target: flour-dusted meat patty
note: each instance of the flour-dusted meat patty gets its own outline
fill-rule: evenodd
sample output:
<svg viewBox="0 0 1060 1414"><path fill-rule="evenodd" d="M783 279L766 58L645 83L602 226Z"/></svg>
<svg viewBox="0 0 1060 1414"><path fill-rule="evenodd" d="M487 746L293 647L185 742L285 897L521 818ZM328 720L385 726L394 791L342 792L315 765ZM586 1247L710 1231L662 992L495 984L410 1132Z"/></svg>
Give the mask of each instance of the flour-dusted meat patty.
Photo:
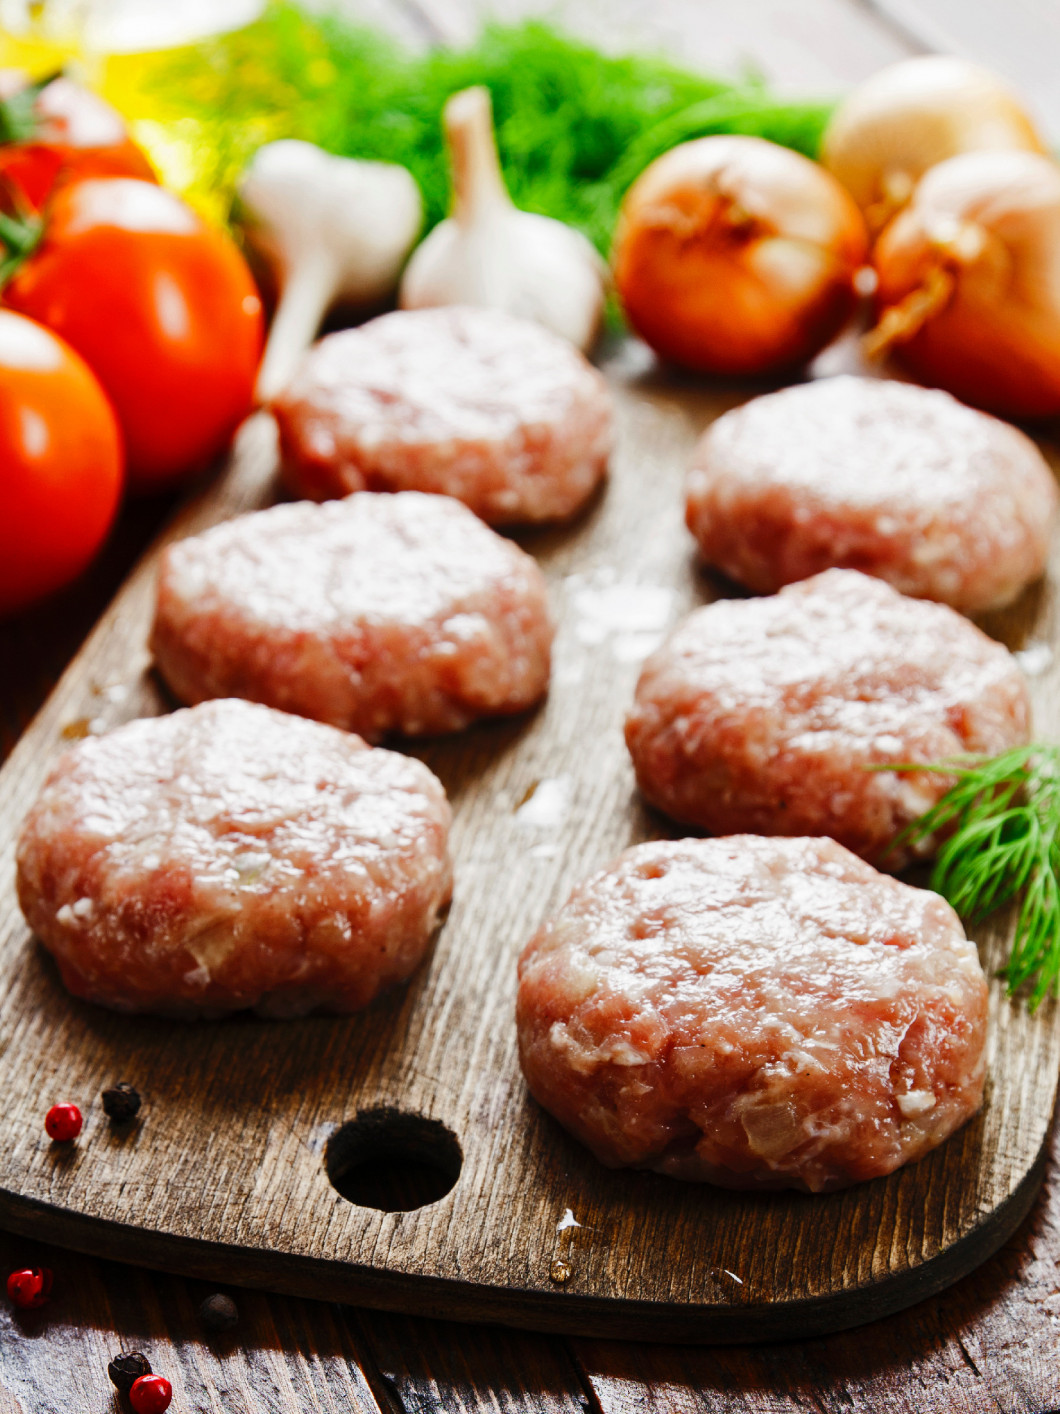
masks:
<svg viewBox="0 0 1060 1414"><path fill-rule="evenodd" d="M450 498L409 492L391 496L360 492L340 502L286 504L239 518L171 546L162 558L151 646L160 670L177 697L193 703L212 697L240 696L349 729L374 740L391 731L412 735L457 731L479 717L518 712L536 703L547 690L553 630L543 575L532 558Z"/></svg>
<svg viewBox="0 0 1060 1414"><path fill-rule="evenodd" d="M604 476L612 439L612 400L604 379L570 343L536 324L495 310L453 307L389 313L359 328L330 334L311 350L289 387L274 402L286 481L300 495L322 500L362 489L381 491L419 490L455 496L491 524L529 523L568 517L581 507Z"/></svg>
<svg viewBox="0 0 1060 1414"><path fill-rule="evenodd" d="M443 786L423 764L332 728L241 701L221 700L156 719L138 720L73 748L60 759L23 826L17 854L19 900L27 921L57 962L65 984L76 995L113 1008L185 1016L214 1016L250 1007L267 1016L296 1016L315 1009L346 1012L365 1006L382 988L406 979L424 956L453 886L447 845L450 813Z"/></svg>
<svg viewBox="0 0 1060 1414"><path fill-rule="evenodd" d="M836 569L784 589L776 597L715 603L692 613L644 665L625 732L641 790L653 804L676 818L717 834L828 835L884 868L896 870L909 860L909 848L889 848L903 828L935 802L953 782L945 774L871 769L889 763L933 763L967 752L991 755L1029 740L1030 709L1026 684L1011 654L947 606L903 597L886 584L854 571Z"/></svg>
<svg viewBox="0 0 1060 1414"><path fill-rule="evenodd" d="M581 886L529 943L520 961L517 1021L523 1070L533 1096L608 1166L648 1167L678 1177L740 1187L800 1187L815 1192L886 1174L937 1146L979 1108L983 1094L987 988L976 953L950 906L938 896L883 876L831 840L737 837L640 844Z"/></svg>
<svg viewBox="0 0 1060 1414"><path fill-rule="evenodd" d="M1058 487L1035 443L1012 426L967 407L945 393L895 382L842 376L798 386L758 398L716 420L699 442L687 487L687 521L707 561L758 592L769 592L837 565L881 577L906 594L941 601L970 614L1004 605L1044 571L1057 509Z"/></svg>

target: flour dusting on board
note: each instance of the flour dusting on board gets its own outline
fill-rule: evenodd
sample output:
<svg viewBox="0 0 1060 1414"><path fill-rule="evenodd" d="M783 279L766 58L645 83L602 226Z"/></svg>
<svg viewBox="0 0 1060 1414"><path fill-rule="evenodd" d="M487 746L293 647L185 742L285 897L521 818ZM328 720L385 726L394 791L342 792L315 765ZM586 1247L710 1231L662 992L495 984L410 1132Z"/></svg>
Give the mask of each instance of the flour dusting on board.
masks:
<svg viewBox="0 0 1060 1414"><path fill-rule="evenodd" d="M536 784L515 811L515 822L522 827L539 827L556 828L563 824L569 812L571 800L571 782L569 777L562 776L554 778L545 778Z"/></svg>
<svg viewBox="0 0 1060 1414"><path fill-rule="evenodd" d="M564 580L575 613L575 633L579 643L588 647L607 645L616 659L625 662L638 662L657 647L674 615L675 596L672 590L663 586L617 580L614 570L605 568L588 574L570 574Z"/></svg>
<svg viewBox="0 0 1060 1414"><path fill-rule="evenodd" d="M1053 661L1053 649L1047 644L1037 642L1014 654L1015 658L1024 674L1029 677L1035 677L1043 675L1050 667Z"/></svg>

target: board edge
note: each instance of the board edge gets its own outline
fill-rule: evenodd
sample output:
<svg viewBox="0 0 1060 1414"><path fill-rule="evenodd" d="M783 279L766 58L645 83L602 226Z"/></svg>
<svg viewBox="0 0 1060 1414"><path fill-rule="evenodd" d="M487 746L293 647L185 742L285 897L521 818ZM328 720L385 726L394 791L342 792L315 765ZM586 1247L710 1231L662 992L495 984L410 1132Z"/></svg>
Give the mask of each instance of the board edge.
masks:
<svg viewBox="0 0 1060 1414"><path fill-rule="evenodd" d="M1029 1213L1044 1178L1055 1117L1046 1128L1038 1156L1008 1197L976 1226L931 1258L851 1290L788 1302L709 1305L588 1296L560 1286L555 1291L494 1286L457 1279L374 1269L360 1264L138 1229L0 1189L0 1225L11 1232L94 1256L189 1277L210 1279L233 1285L437 1319L502 1325L534 1332L684 1345L745 1344L828 1335L882 1319L939 1293L981 1265L1001 1248Z"/></svg>

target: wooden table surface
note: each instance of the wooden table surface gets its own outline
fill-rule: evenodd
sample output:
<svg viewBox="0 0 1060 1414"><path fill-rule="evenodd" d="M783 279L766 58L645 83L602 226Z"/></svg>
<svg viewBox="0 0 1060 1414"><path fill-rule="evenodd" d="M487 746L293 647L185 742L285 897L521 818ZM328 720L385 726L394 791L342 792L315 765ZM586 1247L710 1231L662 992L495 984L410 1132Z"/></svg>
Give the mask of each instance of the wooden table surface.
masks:
<svg viewBox="0 0 1060 1414"><path fill-rule="evenodd" d="M1060 1147L1055 1147L1046 1182L1029 1219L996 1257L943 1295L870 1327L798 1344L697 1349L561 1338L397 1316L233 1289L242 1317L234 1332L210 1338L196 1316L206 1285L77 1255L0 1233L0 1267L46 1264L55 1271L55 1296L42 1312L19 1315L0 1305L0 1414L64 1414L117 1409L106 1362L120 1348L141 1348L174 1385L173 1410L247 1414L352 1411L519 1411L609 1414L786 1414L856 1410L874 1414L1060 1413ZM792 93L835 94L894 58L943 49L986 61L1020 88L1054 143L1060 140L1060 88L1054 81L1060 50L1060 5L1050 0L567 0L363 0L353 7L417 44L465 40L485 13L511 18L530 12L560 16L570 27L615 50L649 42L713 71L732 72L751 61L779 88ZM51 603L0 625L0 759L12 746L171 505L156 501L128 507L105 555L87 578Z"/></svg>

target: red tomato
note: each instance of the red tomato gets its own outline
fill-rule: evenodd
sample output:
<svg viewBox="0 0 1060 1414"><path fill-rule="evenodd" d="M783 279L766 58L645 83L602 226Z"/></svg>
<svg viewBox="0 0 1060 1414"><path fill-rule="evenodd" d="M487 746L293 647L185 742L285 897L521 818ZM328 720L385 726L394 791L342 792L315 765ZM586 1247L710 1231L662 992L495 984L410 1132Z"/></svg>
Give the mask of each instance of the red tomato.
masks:
<svg viewBox="0 0 1060 1414"><path fill-rule="evenodd" d="M70 581L88 564L105 538L117 508L121 492L123 457L116 417L100 385L82 359L50 331L17 314L0 310L0 613L19 608Z"/></svg>
<svg viewBox="0 0 1060 1414"><path fill-rule="evenodd" d="M34 208L40 210L61 173L65 180L99 176L126 176L153 182L156 176L145 154L129 137L124 123L118 113L95 94L60 76L36 91L27 115L19 111L33 87L29 76L18 70L0 70L0 104L7 121L0 125L0 131L26 130L24 135L0 144L0 177L14 184Z"/></svg>
<svg viewBox="0 0 1060 1414"><path fill-rule="evenodd" d="M238 424L250 410L262 338L262 306L244 258L227 235L206 225L182 200L160 187L126 179L97 179L58 187L50 205L43 240L6 287L3 301L59 333L89 364L112 401L123 433L130 486L142 490L168 485L204 469L224 450Z"/></svg>

